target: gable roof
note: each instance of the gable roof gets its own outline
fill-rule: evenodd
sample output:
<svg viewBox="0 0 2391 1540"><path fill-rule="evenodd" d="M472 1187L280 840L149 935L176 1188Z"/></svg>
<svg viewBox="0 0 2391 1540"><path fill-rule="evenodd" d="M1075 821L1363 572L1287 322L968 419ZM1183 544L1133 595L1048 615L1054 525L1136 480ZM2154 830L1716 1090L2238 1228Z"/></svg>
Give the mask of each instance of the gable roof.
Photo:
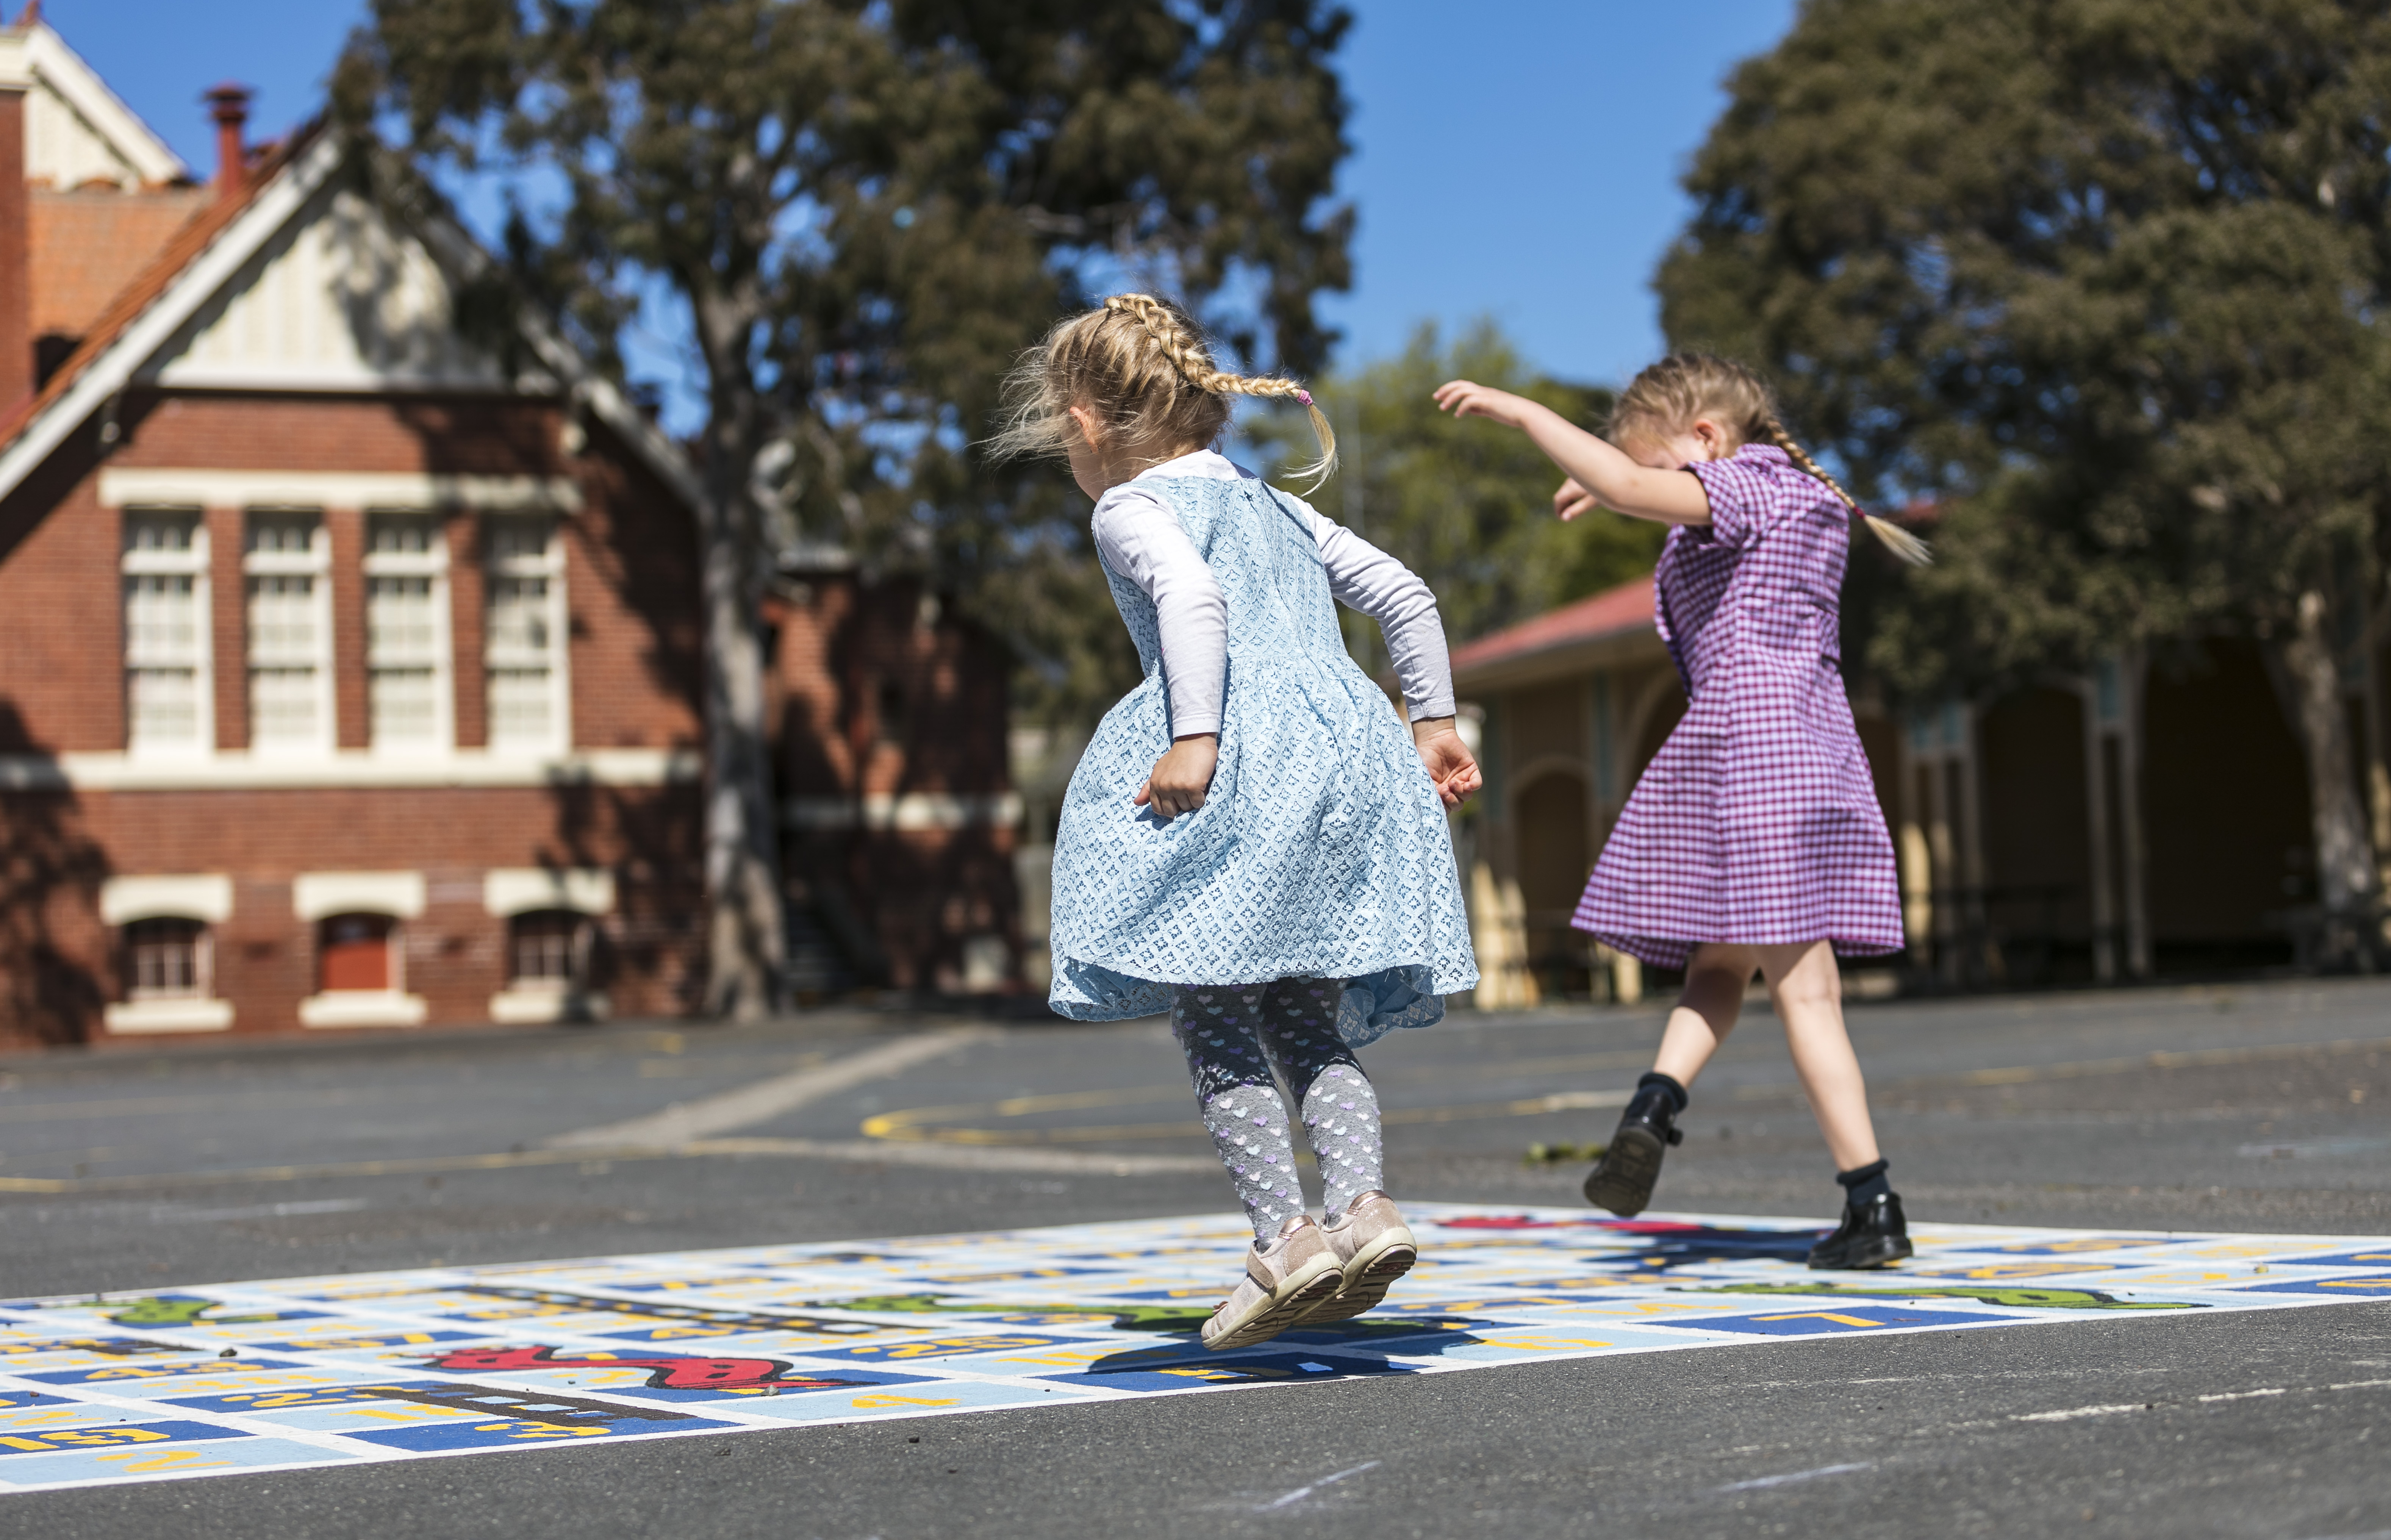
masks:
<svg viewBox="0 0 2391 1540"><path fill-rule="evenodd" d="M30 179L69 188L93 177L152 187L189 180L189 170L163 140L113 92L64 39L31 8L14 26L0 28L0 75L40 87L29 102L27 173Z"/></svg>
<svg viewBox="0 0 2391 1540"><path fill-rule="evenodd" d="M1654 579L1648 575L1477 639L1454 651L1451 662L1456 686L1464 690L1518 683L1603 661L1606 654L1630 650L1648 638L1657 645Z"/></svg>
<svg viewBox="0 0 2391 1540"><path fill-rule="evenodd" d="M362 146L317 118L253 163L242 188L217 199L176 233L156 258L110 303L83 341L35 395L0 425L0 499L9 496L80 427L106 409L205 306L224 293ZM517 318L526 344L555 382L611 427L673 491L693 509L702 504L703 486L680 449L526 305ZM436 261L456 276L473 278L490 271L491 259L462 227L446 214L435 214L410 228Z"/></svg>

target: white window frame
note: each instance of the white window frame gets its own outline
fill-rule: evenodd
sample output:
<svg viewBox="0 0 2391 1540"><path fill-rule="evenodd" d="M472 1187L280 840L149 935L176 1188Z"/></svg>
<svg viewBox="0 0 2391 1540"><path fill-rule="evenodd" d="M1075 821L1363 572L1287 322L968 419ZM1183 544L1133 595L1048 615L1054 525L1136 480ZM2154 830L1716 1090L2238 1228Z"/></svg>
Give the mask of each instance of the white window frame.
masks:
<svg viewBox="0 0 2391 1540"><path fill-rule="evenodd" d="M484 687L485 738L492 755L510 756L566 754L573 742L569 654L570 640L562 518L543 512L489 514L483 521L485 568ZM539 742L498 742L495 676L521 663L505 655L491 620L500 580L525 577L546 578L547 620L550 643L548 653L549 732ZM503 520L543 520L549 536L542 550L535 555L500 555L495 537Z"/></svg>
<svg viewBox="0 0 2391 1540"><path fill-rule="evenodd" d="M248 744L252 755L278 757L330 756L337 742L329 521L321 508L255 506L244 511L243 584L244 684L248 693ZM312 666L315 677L316 732L306 740L266 740L259 736L256 678L265 667L256 659L249 585L252 579L268 576L305 576L311 579L310 597L314 610L316 643ZM264 521L312 518L315 524L306 550L301 552L262 551L252 549L252 533Z"/></svg>
<svg viewBox="0 0 2391 1540"><path fill-rule="evenodd" d="M429 896L423 873L411 871L300 873L292 878L293 917L319 931L323 921L345 913L382 915L391 921L387 942L390 984L380 990L327 990L320 987L298 1003L301 1026L311 1029L415 1028L428 1019L428 1003L422 996L407 992L405 968L407 922L420 917Z"/></svg>
<svg viewBox="0 0 2391 1540"><path fill-rule="evenodd" d="M447 543L444 520L434 510L406 508L374 508L366 510L363 599L366 606L366 711L370 751L377 755L402 757L453 754L455 744L455 673ZM382 577L421 577L430 579L430 602L434 619L432 660L434 722L432 737L420 743L385 743L373 731L376 663L372 650L371 617L374 581ZM433 536L424 553L375 551L372 545L376 521L392 518L420 519L428 523Z"/></svg>
<svg viewBox="0 0 2391 1540"><path fill-rule="evenodd" d="M191 995L135 996L129 979L124 982L126 998L104 1006L103 1024L111 1034L136 1035L227 1030L234 1022L234 1008L229 1002L213 996L215 932L232 915L231 878L219 873L184 875L140 875L111 877L103 882L98 899L102 923L120 929L146 920L169 919L193 921L201 926L196 963L199 991Z"/></svg>
<svg viewBox="0 0 2391 1540"><path fill-rule="evenodd" d="M128 757L189 759L213 755L216 736L213 693L213 613L209 562L209 532L204 510L188 505L127 507L120 534L120 625L125 748ZM131 580L149 576L183 576L191 579L197 635L190 661L194 675L194 724L191 735L181 742L137 736L134 700L134 676L144 665L134 656L130 623ZM193 527L192 543L187 550L136 550L133 543L133 527L143 521L187 521Z"/></svg>
<svg viewBox="0 0 2391 1540"><path fill-rule="evenodd" d="M595 929L602 916L614 912L617 897L614 873L602 868L493 869L485 874L485 905L488 913L501 921L506 971L506 986L490 998L488 1008L492 1020L508 1025L541 1024L572 1020L604 1020L611 1012L607 992L591 987L586 978L528 978L516 977L513 922L517 916L533 912L562 911L581 914L585 925L582 945L586 948L597 941Z"/></svg>

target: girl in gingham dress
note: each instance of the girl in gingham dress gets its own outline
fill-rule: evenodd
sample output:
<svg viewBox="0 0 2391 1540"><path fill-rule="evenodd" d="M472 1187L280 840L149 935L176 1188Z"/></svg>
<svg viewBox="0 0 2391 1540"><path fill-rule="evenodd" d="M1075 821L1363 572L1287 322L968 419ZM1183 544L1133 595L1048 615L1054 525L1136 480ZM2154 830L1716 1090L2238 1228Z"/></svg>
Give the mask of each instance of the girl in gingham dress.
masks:
<svg viewBox="0 0 2391 1540"><path fill-rule="evenodd" d="M1631 1217L1647 1205L1694 1079L1734 1027L1754 971L1764 978L1845 1193L1842 1224L1809 1253L1812 1268L1878 1268L1911 1255L1902 1209L1875 1141L1863 1079L1843 1023L1836 955L1885 954L1905 945L1893 855L1840 674L1839 604L1853 515L1906 561L1924 563L1926 548L1902 529L1863 512L1782 429L1764 384L1740 365L1687 353L1647 368L1617 402L1608 443L1532 401L1458 381L1439 389L1441 407L1520 429L1569 475L1554 500L1563 520L1599 507L1672 525L1656 574L1656 622L1688 693L1688 711L1642 776L1607 842L1572 924L1618 950L1686 976L1652 1071L1644 1077L1585 1191L1591 1202Z"/></svg>

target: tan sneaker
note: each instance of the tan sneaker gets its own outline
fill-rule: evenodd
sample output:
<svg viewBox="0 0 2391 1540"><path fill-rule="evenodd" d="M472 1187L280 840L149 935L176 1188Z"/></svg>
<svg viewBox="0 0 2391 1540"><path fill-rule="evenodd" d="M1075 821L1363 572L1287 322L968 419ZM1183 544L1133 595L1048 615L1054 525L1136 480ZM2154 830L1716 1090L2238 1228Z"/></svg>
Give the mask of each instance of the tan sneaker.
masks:
<svg viewBox="0 0 2391 1540"><path fill-rule="evenodd" d="M1257 1242L1246 1254L1246 1275L1200 1329L1203 1345L1215 1351L1244 1347L1270 1339L1299 1321L1339 1290L1343 1276L1338 1259L1308 1215L1290 1216L1267 1249Z"/></svg>
<svg viewBox="0 0 2391 1540"><path fill-rule="evenodd" d="M1340 1289L1303 1319L1306 1326L1338 1321L1363 1314L1381 1302L1390 1287L1416 1263L1416 1241L1389 1195L1376 1189L1357 1197L1344 1211L1323 1227L1323 1236L1340 1264Z"/></svg>

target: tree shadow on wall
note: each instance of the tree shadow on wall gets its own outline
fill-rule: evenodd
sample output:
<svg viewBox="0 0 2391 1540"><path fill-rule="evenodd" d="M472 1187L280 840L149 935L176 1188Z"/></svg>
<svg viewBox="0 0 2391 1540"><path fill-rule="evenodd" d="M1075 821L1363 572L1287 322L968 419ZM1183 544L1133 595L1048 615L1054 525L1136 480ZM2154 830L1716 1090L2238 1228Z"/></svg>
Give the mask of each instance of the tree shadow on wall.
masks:
<svg viewBox="0 0 2391 1540"><path fill-rule="evenodd" d="M702 802L695 783L675 783L630 792L582 779L558 778L549 787L555 811L554 836L535 858L549 870L606 869L617 875L617 909L598 925L600 943L589 983L601 990L622 983L670 1001L680 1015L695 1010L702 998L704 977L704 892L701 839Z"/></svg>
<svg viewBox="0 0 2391 1540"><path fill-rule="evenodd" d="M58 1045L88 1041L106 998L90 952L77 948L63 929L73 918L96 912L99 886L110 872L106 854L84 831L81 807L71 789L39 786L0 789L0 1043ZM31 742L14 703L0 699L0 746L23 747Z"/></svg>

